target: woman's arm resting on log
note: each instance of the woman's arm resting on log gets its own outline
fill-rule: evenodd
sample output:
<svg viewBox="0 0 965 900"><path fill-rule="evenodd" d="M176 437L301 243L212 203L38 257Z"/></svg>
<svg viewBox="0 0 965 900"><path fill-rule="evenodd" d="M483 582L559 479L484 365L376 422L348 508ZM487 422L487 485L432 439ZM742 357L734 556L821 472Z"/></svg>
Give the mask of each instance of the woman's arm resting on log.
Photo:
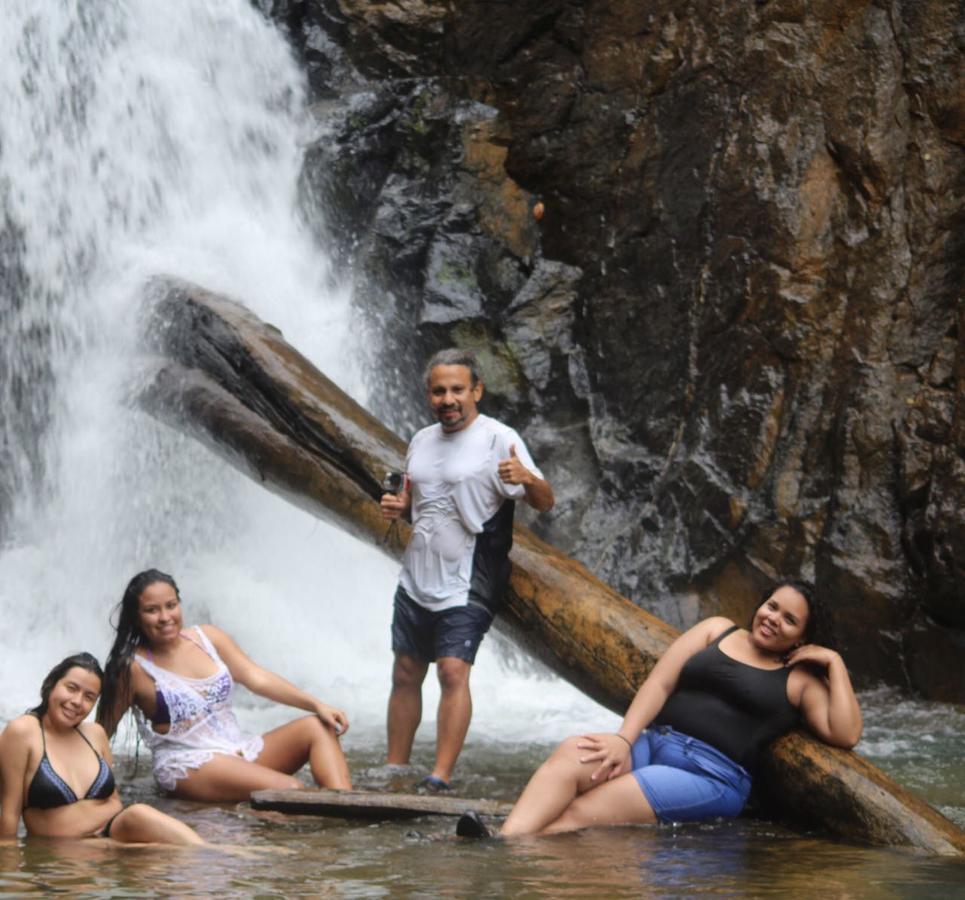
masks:
<svg viewBox="0 0 965 900"><path fill-rule="evenodd" d="M315 697L301 690L277 674L254 663L228 635L213 625L203 625L203 630L214 645L235 681L245 686L254 693L276 702L313 713L325 724L333 728L337 734L343 734L349 727L348 718L342 710L332 707Z"/></svg>
<svg viewBox="0 0 965 900"><path fill-rule="evenodd" d="M601 763L591 777L594 781L605 775L609 780L627 771L623 765L630 756L630 749L641 733L659 713L675 688L683 666L693 655L704 649L733 623L724 617L713 617L702 621L677 638L660 658L632 700L620 728L616 734L593 734L584 736L578 747L592 751L581 761Z"/></svg>
<svg viewBox="0 0 965 900"><path fill-rule="evenodd" d="M839 654L827 648L809 644L795 649L789 655L787 664L792 667L806 662L827 670L824 679L806 670L802 673L806 679L801 695L800 708L808 727L826 743L847 749L853 748L860 738L863 726L861 712L845 664Z"/></svg>

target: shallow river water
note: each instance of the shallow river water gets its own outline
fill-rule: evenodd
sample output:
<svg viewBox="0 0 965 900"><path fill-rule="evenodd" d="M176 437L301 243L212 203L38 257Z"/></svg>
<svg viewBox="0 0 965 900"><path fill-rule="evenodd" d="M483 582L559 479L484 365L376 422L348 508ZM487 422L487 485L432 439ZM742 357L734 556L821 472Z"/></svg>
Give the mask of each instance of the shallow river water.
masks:
<svg viewBox="0 0 965 900"><path fill-rule="evenodd" d="M703 895L766 897L791 894L804 897L965 897L965 861L931 858L902 850L861 846L751 818L703 825L612 828L546 838L469 842L454 838L452 818L432 817L376 823L259 812L242 805L209 806L158 798L142 755L134 774L131 756L120 762L125 800L147 800L184 819L218 847L199 851L120 848L101 841L57 842L21 839L16 846L0 847L0 893L11 896L67 894L92 897L163 896L286 897L673 897ZM916 703L882 692L864 695L870 725L860 750L960 823L965 822L965 770L959 750L965 731L965 713L956 707ZM487 743L472 738L461 761L460 795L511 800L551 744ZM431 757L431 744L420 742L411 773L387 773L381 765L380 737L375 732L346 741L357 787L399 790L422 775ZM896 737L891 717L913 724L919 741L904 743Z"/></svg>

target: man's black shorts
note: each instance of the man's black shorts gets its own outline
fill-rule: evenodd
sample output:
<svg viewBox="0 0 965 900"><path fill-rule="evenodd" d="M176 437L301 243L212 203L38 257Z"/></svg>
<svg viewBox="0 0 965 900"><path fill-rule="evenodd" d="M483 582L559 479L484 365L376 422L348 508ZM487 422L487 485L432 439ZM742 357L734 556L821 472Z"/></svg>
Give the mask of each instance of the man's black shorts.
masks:
<svg viewBox="0 0 965 900"><path fill-rule="evenodd" d="M397 589L394 599L394 612L392 624L392 648L394 653L402 653L427 662L432 662L441 657L455 657L472 664L482 640L492 623L493 615L488 609L476 603L470 602L465 605L440 611L428 610L416 603L400 585Z"/></svg>

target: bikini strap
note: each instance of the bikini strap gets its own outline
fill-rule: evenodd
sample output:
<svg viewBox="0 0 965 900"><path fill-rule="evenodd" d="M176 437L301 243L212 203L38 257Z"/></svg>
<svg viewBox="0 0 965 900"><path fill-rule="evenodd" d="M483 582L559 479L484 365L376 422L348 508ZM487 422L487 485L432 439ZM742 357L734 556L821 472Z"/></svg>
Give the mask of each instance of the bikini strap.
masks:
<svg viewBox="0 0 965 900"><path fill-rule="evenodd" d="M101 755L98 752L91 742L81 730L78 725L75 729L77 732L84 740L98 759L102 759Z"/></svg>
<svg viewBox="0 0 965 900"><path fill-rule="evenodd" d="M190 629L181 632L179 636L193 644L210 656L210 652L205 645L206 644L205 637L199 626L195 625ZM192 631L197 632L200 640L196 639L190 635Z"/></svg>
<svg viewBox="0 0 965 900"><path fill-rule="evenodd" d="M46 745L44 727L43 729L42 719L41 715L37 715L37 719L40 729L42 738L43 756L46 756Z"/></svg>
<svg viewBox="0 0 965 900"><path fill-rule="evenodd" d="M149 648L145 645L146 656L135 657L147 674L154 681L156 686L170 683L184 677L157 664L150 652ZM179 637L191 643L200 649L218 666L224 667L223 662L212 644L199 626L194 626L190 629L184 630L179 633ZM198 638L193 637L190 632L198 632Z"/></svg>
<svg viewBox="0 0 965 900"><path fill-rule="evenodd" d="M145 658L152 664L156 665L153 654L149 644L145 642L143 646L145 653ZM189 641L199 647L200 649L205 650L204 646L189 636L190 635L183 630L179 632L179 637Z"/></svg>
<svg viewBox="0 0 965 900"><path fill-rule="evenodd" d="M185 633L185 637L190 640L198 646L216 663L224 665L216 649L211 641L203 631L200 625L195 625L191 630L197 632L200 641L196 641Z"/></svg>
<svg viewBox="0 0 965 900"><path fill-rule="evenodd" d="M720 641L735 631L740 629L738 625L733 625L726 629L714 640L710 646L714 646L719 645Z"/></svg>

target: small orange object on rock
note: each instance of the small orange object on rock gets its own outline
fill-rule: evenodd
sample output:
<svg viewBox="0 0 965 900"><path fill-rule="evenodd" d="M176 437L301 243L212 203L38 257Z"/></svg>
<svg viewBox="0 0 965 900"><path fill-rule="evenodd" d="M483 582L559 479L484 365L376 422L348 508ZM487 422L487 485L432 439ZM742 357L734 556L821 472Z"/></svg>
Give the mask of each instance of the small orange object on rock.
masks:
<svg viewBox="0 0 965 900"><path fill-rule="evenodd" d="M534 219L538 222L543 218L545 211L545 206L542 201L538 201L533 207L532 212Z"/></svg>

